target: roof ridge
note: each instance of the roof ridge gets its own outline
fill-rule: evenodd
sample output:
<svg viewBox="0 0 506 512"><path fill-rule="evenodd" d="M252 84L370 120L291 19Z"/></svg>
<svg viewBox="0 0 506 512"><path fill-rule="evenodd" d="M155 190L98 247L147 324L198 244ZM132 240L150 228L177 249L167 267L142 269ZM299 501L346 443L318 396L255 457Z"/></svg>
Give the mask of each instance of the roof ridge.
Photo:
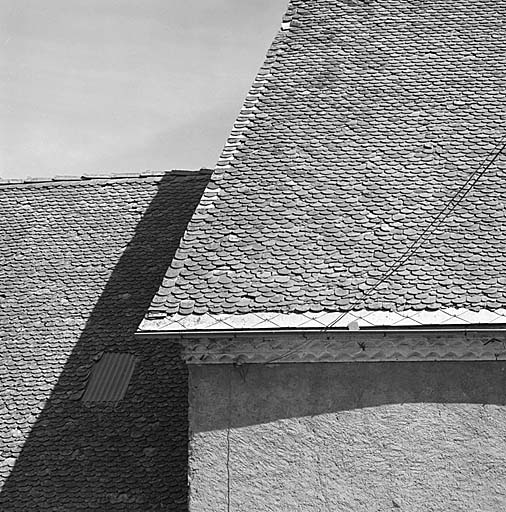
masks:
<svg viewBox="0 0 506 512"><path fill-rule="evenodd" d="M156 178L168 175L179 176L185 176L198 174L207 175L211 175L214 169L206 168L202 168L192 170L178 169L153 171L149 170L138 173L112 173L108 174L96 173L88 173L81 175L58 175L51 177L30 177L19 179L6 179L0 178L0 189L9 186L25 186L42 185L71 184L85 182L107 181L140 179L145 178Z"/></svg>

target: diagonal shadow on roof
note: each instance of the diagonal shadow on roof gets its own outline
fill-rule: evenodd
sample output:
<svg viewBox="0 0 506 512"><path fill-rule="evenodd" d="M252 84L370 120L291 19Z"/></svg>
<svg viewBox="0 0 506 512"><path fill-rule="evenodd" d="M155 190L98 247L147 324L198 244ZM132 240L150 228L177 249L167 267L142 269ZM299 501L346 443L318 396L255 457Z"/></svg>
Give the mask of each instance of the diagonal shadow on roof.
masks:
<svg viewBox="0 0 506 512"><path fill-rule="evenodd" d="M43 510L59 511L80 510L187 510L187 371L174 346L161 341L135 340L134 334L161 281L209 178L209 172L185 176L168 173L162 177L152 195L141 200L138 189L132 191L130 204L124 204L125 216L133 207L141 218L130 227L134 233L117 261L106 261L98 250L94 261L82 273L67 281L64 294L84 303L98 289L96 302L76 313L81 325L69 328L76 316L64 308L47 310L41 305L39 328L25 335L23 329L18 330L16 345L25 361L10 384L14 382L7 417L15 421L8 441L13 448L17 431L16 422L23 423L28 408L37 415L37 405L47 398L45 405L33 424L0 494L0 509L4 512ZM137 357L138 361L124 399L116 403L85 403L81 399L91 368L104 352L128 353ZM59 377L48 398L44 390L44 383L59 371ZM88 243L103 246L116 241L92 238ZM46 344L45 353L36 355L33 343ZM61 353L67 349L70 356L60 365ZM32 382L35 391L26 392L25 382ZM82 283L98 283L97 287L87 289ZM85 236L95 228L100 231L100 218ZM62 252L75 243L68 239ZM53 287L55 279L46 282L46 287ZM80 195L86 189L77 186Z"/></svg>

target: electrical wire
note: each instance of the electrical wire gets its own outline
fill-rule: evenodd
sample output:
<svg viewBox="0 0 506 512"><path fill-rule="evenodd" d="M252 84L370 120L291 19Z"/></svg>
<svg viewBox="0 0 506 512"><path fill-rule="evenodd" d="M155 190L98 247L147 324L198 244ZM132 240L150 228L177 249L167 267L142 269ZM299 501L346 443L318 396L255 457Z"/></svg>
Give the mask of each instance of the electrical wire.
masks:
<svg viewBox="0 0 506 512"><path fill-rule="evenodd" d="M227 481L227 512L230 512L231 508L231 480L230 469L231 445L230 441L231 429L232 403L232 370L233 369L229 368L228 381L228 405L227 403L228 412L226 438L226 459Z"/></svg>
<svg viewBox="0 0 506 512"><path fill-rule="evenodd" d="M369 290L351 304L350 311L359 303L363 301L368 297L382 284L386 281L418 251L426 240L426 235L431 235L457 207L463 200L500 155L506 147L506 133L494 147L492 151L488 154L478 167L467 179L461 187L457 190L444 207L409 247L405 251L402 255ZM324 332L340 321L349 311L345 311L328 325L323 330ZM490 156L492 156L491 160L486 164Z"/></svg>
<svg viewBox="0 0 506 512"><path fill-rule="evenodd" d="M307 347L311 342L311 337L304 341L304 342L290 350L263 363L263 364L267 365L268 364L272 364L278 361L287 357L292 354L300 351Z"/></svg>
<svg viewBox="0 0 506 512"><path fill-rule="evenodd" d="M387 280L418 251L426 239L427 234L431 235L457 207L506 148L506 134L504 134L489 153L453 195L443 208L415 240L405 251L398 260L394 261L390 267L385 273L369 290L352 302L349 310L345 311L329 324L320 331L326 332L336 324L350 311L358 304L363 301L368 297L382 284ZM285 358L294 353L301 351L311 343L311 339L309 338L299 345L288 351L267 361L262 364L269 364L277 362Z"/></svg>
<svg viewBox="0 0 506 512"><path fill-rule="evenodd" d="M450 199L444 207L415 240L406 250L398 260L394 262L381 278L364 294L351 303L350 312L359 303L363 301L375 291L381 284L385 282L420 249L422 245L426 240L426 235L431 235L457 207L464 199L485 173L497 159L506 147L506 133L494 147L494 148L485 158L476 169ZM227 471L227 510L230 511L231 502L230 487L231 483L230 474L230 439L231 417L231 376L229 373L228 419L227 434L227 457L226 461ZM304 342L290 350L263 363L263 365L272 364L306 348L312 342L311 337L309 337ZM320 331L325 332L341 320L349 311L345 311L329 324ZM487 164L488 157L492 157L488 163ZM326 505L328 509L328 503Z"/></svg>

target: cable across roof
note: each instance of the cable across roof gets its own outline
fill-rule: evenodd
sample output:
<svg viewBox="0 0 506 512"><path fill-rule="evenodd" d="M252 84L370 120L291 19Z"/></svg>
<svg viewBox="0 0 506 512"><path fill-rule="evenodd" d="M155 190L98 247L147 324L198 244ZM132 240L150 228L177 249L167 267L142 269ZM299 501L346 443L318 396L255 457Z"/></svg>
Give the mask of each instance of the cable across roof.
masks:
<svg viewBox="0 0 506 512"><path fill-rule="evenodd" d="M497 310L506 306L506 158L501 149L506 123L506 64L502 56L506 51L506 4L485 0L452 0L420 5L402 1L351 2L292 0L279 31L253 84L209 184L147 316L147 320L167 320L174 316L241 315L252 313L304 314L320 312L438 310L463 308L472 312Z"/></svg>

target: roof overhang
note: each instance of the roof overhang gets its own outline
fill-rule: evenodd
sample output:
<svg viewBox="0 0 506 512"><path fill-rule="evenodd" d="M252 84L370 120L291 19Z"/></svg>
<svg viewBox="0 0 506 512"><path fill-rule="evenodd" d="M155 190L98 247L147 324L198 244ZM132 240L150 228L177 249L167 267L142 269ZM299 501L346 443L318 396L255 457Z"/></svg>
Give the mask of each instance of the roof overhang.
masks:
<svg viewBox="0 0 506 512"><path fill-rule="evenodd" d="M506 360L506 310L487 311L450 308L436 311L420 311L408 310L401 312L369 311L365 310L341 313L306 313L300 314L260 313L241 315L175 315L169 319L145 320L137 334L139 336L164 338L181 343L183 359L189 364L264 364L306 362L370 362L403 361L487 361Z"/></svg>
<svg viewBox="0 0 506 512"><path fill-rule="evenodd" d="M159 319L145 319L139 327L138 334L149 335L177 336L202 334L207 335L278 332L346 332L353 331L370 332L432 330L439 332L460 330L465 331L473 330L502 331L506 323L506 309L472 311L465 308L447 308L432 311L426 310L382 311L360 310L344 312L312 312L294 313L262 312L242 314L223 314L183 315L179 314Z"/></svg>
<svg viewBox="0 0 506 512"><path fill-rule="evenodd" d="M443 329L412 329L408 328L391 330L383 329L349 331L344 329L328 332L319 330L305 331L295 329L291 331L270 330L249 332L245 331L199 332L174 332L169 335L158 333L153 335L158 337L167 336L168 340L180 343L182 357L189 364L260 364L334 362L443 361L506 361L506 324L495 327L482 327Z"/></svg>

